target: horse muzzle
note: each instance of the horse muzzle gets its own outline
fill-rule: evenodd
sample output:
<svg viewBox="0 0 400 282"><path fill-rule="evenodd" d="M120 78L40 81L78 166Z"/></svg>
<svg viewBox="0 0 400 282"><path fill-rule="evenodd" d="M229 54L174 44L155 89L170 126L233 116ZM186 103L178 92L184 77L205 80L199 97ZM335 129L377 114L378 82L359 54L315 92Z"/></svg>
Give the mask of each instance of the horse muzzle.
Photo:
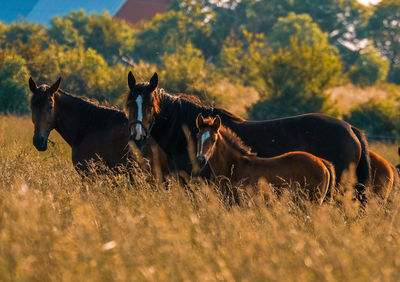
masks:
<svg viewBox="0 0 400 282"><path fill-rule="evenodd" d="M47 150L47 146L48 136L44 136L40 134L38 134L33 136L33 144L38 151L45 151Z"/></svg>
<svg viewBox="0 0 400 282"><path fill-rule="evenodd" d="M207 162L204 156L198 156L196 157L199 164L200 168L203 168L207 163Z"/></svg>
<svg viewBox="0 0 400 282"><path fill-rule="evenodd" d="M130 141L134 142L136 146L140 149L142 149L146 143L147 138L145 137L147 136L141 135L139 139L136 139L135 134L134 134L130 136Z"/></svg>

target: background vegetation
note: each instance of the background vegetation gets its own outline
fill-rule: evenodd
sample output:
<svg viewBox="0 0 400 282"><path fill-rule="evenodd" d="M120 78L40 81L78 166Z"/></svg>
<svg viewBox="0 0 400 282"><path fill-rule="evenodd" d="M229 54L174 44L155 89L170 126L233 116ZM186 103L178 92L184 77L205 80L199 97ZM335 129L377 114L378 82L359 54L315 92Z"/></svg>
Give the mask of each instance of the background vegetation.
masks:
<svg viewBox="0 0 400 282"><path fill-rule="evenodd" d="M49 26L28 23L0 24L0 111L4 113L25 113L29 111L28 104L29 95L26 85L26 77L30 74L41 83L49 83L62 76L64 89L75 94L93 97L120 106L126 89L126 73L131 69L140 80L148 80L153 71L160 72L160 85L172 93L184 92L194 94L211 103L252 119L262 119L280 117L309 112L322 112L345 118L372 134L378 133L391 137L400 137L400 130L393 120L399 110L400 61L400 27L400 3L396 0L383 0L377 6L366 7L353 0L319 0L315 1L289 0L258 1L254 0L230 1L210 1L173 0L167 12L155 16L152 20L133 26L111 18L108 14L86 14L82 11L76 11L66 15L54 17ZM371 122L359 117L369 115L373 112L382 122ZM368 99L343 94L354 88L352 84L359 88L358 94ZM332 96L333 90L341 89L341 95ZM385 91L384 95L374 97L373 92ZM383 125L392 122L391 126Z"/></svg>

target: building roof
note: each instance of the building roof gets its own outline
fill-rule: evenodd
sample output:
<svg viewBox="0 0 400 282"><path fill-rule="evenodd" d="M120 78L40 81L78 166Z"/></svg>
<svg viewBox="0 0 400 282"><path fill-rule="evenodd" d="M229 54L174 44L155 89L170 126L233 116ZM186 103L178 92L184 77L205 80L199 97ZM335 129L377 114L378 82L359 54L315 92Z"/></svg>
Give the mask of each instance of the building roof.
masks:
<svg viewBox="0 0 400 282"><path fill-rule="evenodd" d="M39 0L1 0L0 3L0 21L4 22L8 24L12 22L26 18L29 13L35 5Z"/></svg>
<svg viewBox="0 0 400 282"><path fill-rule="evenodd" d="M0 20L8 24L14 22L24 20L31 22L42 23L48 25L52 17L68 14L72 11L83 9L88 14L93 12L102 13L106 11L115 18L122 19L134 24L142 20L146 20L150 19L157 13L162 13L166 11L171 0L0 0Z"/></svg>
<svg viewBox="0 0 400 282"><path fill-rule="evenodd" d="M94 12L98 13L102 13L106 11L112 16L120 9L126 0L84 0L86 1L78 0L39 0L33 8L26 17L26 20L30 22L36 22L40 23L49 24L52 17L56 16L63 15L70 13L71 11L83 9L86 13L90 13Z"/></svg>
<svg viewBox="0 0 400 282"><path fill-rule="evenodd" d="M133 24L138 22L142 20L147 20L151 19L154 15L158 13L162 13L166 12L169 5L171 1L169 0L127 0L124 4L114 16L116 18L122 19Z"/></svg>

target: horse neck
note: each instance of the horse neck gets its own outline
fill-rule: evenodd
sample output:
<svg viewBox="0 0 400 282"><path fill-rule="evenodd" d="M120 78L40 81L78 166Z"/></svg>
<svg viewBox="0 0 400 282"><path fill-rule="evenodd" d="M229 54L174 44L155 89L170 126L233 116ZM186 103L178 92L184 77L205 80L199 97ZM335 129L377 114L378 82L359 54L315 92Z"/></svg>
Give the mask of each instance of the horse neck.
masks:
<svg viewBox="0 0 400 282"><path fill-rule="evenodd" d="M240 152L225 140L224 140L223 136L219 134L218 139L215 145L216 147L214 153L209 160L209 164L213 171L217 175L223 175L227 177L231 177L232 171L231 172L232 167L237 168L241 166L241 161L242 153Z"/></svg>
<svg viewBox="0 0 400 282"><path fill-rule="evenodd" d="M182 98L173 96L165 93L160 93L160 112L155 115L155 122L154 127L151 133L154 138L164 150L169 150L165 147L172 146L176 143L176 139L184 138L186 143L186 137L183 132L182 126L186 126L190 131L192 135L191 137L195 139L195 119L200 111L204 115L212 114L212 110L189 102L185 103L185 109L182 109Z"/></svg>
<svg viewBox="0 0 400 282"><path fill-rule="evenodd" d="M55 95L55 102L56 118L55 129L71 147L75 143L79 135L79 129L82 122L81 113L76 105L76 101L71 97L62 93L58 92Z"/></svg>

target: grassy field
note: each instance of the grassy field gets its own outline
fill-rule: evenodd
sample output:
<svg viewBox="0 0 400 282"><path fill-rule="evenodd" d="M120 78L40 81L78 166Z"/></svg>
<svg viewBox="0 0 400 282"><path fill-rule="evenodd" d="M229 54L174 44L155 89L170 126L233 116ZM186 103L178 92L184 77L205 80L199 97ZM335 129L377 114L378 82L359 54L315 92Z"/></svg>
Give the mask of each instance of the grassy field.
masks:
<svg viewBox="0 0 400 282"><path fill-rule="evenodd" d="M285 195L279 199L271 197L266 203L260 194L249 200L247 205L228 209L215 194L212 186L201 184L192 185L192 194L172 182L170 191L151 184L149 176L139 172L131 184L125 176L99 176L94 183L83 182L72 167L69 148L55 132L49 136L54 143L45 153L37 152L32 143L33 129L29 117L0 117L0 281L36 281L56 280L95 281L99 280L170 281L306 281L398 281L400 277L400 195L397 191L389 204L384 205L372 198L363 216L359 215L357 205L351 201L351 193L346 196L341 207L326 204L322 206L307 205L307 212L302 211ZM371 144L372 148L392 162L397 162L397 147L393 144Z"/></svg>

